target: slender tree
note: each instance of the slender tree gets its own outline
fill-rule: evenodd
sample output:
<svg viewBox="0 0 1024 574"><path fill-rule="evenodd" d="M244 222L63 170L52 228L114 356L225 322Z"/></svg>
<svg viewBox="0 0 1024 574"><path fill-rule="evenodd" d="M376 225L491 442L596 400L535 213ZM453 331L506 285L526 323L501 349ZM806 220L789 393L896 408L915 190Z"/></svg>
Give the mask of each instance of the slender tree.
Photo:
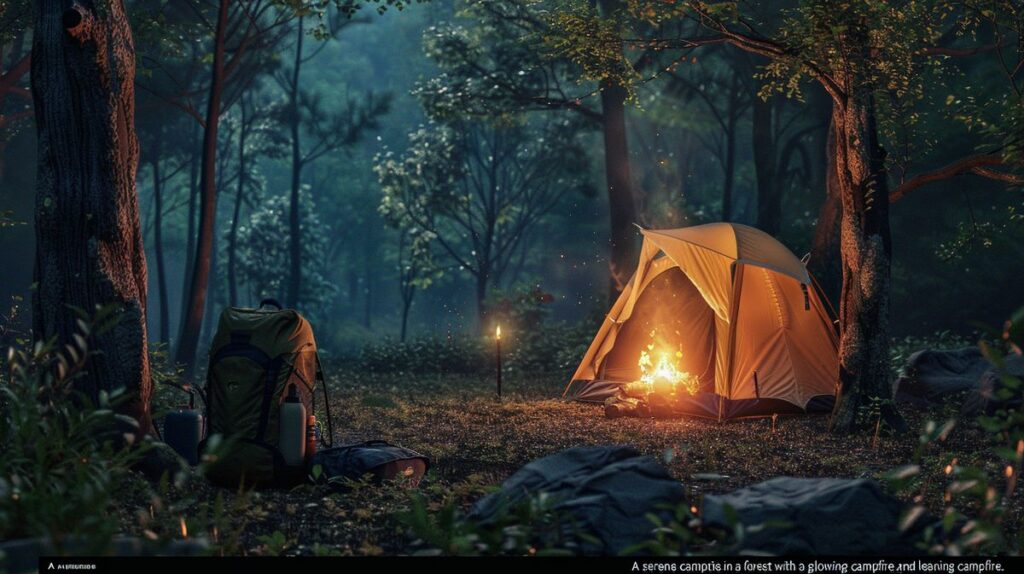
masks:
<svg viewBox="0 0 1024 574"><path fill-rule="evenodd" d="M303 171L307 166L329 154L357 143L368 130L376 129L379 117L390 109L390 97L383 97L370 92L360 98L364 103L354 98L348 98L344 106L336 112L329 112L322 103L321 96L302 89L302 68L321 52L327 39L336 37L352 20L333 21L329 28L318 30L322 42L312 50L305 50L305 38L310 32L305 26L305 17L299 16L294 24L293 65L274 76L286 95L287 103L283 110L283 121L287 126L290 139L291 180L289 210L289 277L285 299L286 306L296 306L302 291L303 265L302 256L300 191L303 185Z"/></svg>
<svg viewBox="0 0 1024 574"><path fill-rule="evenodd" d="M213 253L218 194L217 171L218 133L222 114L251 84L256 73L263 67L260 57L279 43L287 32L287 25L297 14L290 6L282 6L273 0L255 0L248 2L233 0L218 0L213 35L212 56L204 115L199 115L191 106L183 105L203 126L202 149L199 173L199 218L197 236L183 311L183 318L175 361L186 366L186 375L193 372L207 301Z"/></svg>
<svg viewBox="0 0 1024 574"><path fill-rule="evenodd" d="M617 16L627 5L620 0L601 0L595 4L601 20L583 30L570 33L549 21L541 4L523 0L482 0L468 5L465 15L483 23L474 29L450 24L437 26L425 40L427 52L441 67L443 73L422 83L416 91L432 116L438 118L475 115L487 118L530 111L568 111L586 120L587 126L601 130L609 216L608 255L610 298L614 299L628 281L635 266L638 248L636 200L634 196L626 124L626 104L631 96L625 76L633 73L632 65L626 59ZM590 34L608 50L602 53L602 64L582 68L567 57L555 56L555 51L541 49L545 39L554 38L563 45L572 44L576 33Z"/></svg>
<svg viewBox="0 0 1024 574"><path fill-rule="evenodd" d="M569 135L574 131L563 122L550 122L540 127L466 122L448 126L431 126L410 134L410 147L400 156L385 154L377 158L376 167L382 190L381 214L395 225L437 246L437 252L454 266L474 277L478 325L484 328L487 312L485 302L489 289L499 286L515 256L527 247L530 234L568 193L587 189L585 156ZM549 153L550 148L560 150L557 157Z"/></svg>

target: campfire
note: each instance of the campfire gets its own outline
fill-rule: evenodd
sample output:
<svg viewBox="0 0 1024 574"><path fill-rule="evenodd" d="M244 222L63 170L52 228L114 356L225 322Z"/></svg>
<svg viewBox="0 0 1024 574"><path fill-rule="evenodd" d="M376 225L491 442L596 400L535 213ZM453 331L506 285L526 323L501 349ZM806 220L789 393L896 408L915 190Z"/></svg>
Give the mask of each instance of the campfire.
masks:
<svg viewBox="0 0 1024 574"><path fill-rule="evenodd" d="M638 362L641 372L640 382L644 385L647 394L672 395L677 394L680 388L690 395L695 395L699 388L699 378L684 371L679 370L671 359L669 352L659 352L657 364L655 364L651 354L654 350L654 345L650 344L646 350L642 350ZM682 357L682 352L675 352L676 361Z"/></svg>

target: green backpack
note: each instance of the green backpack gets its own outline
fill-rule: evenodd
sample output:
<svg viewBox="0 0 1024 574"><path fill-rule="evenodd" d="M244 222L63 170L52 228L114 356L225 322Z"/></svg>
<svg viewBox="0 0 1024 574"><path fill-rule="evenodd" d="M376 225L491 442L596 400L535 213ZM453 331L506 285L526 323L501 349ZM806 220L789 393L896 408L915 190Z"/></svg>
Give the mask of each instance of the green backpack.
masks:
<svg viewBox="0 0 1024 574"><path fill-rule="evenodd" d="M207 476L212 482L228 487L237 487L240 483L250 486L286 486L305 479L306 468L287 468L278 447L280 405L285 400L287 386L294 383L308 415L316 413L314 392L317 384L322 385L328 424L327 445L333 430L323 373L310 323L295 310L281 308L275 300L264 300L259 309L228 308L223 311L211 348L205 393L206 398L207 436L219 435L227 441L208 468ZM202 441L200 452L207 445Z"/></svg>

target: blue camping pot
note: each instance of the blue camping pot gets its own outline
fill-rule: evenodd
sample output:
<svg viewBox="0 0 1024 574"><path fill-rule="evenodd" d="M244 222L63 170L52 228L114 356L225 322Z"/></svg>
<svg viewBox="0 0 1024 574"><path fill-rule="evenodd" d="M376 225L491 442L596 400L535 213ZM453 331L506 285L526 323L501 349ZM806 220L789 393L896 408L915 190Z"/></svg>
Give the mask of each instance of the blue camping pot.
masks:
<svg viewBox="0 0 1024 574"><path fill-rule="evenodd" d="M165 416L163 436L165 442L191 465L197 465L199 458L198 448L203 434L203 417L199 412L190 408L183 409L169 413Z"/></svg>

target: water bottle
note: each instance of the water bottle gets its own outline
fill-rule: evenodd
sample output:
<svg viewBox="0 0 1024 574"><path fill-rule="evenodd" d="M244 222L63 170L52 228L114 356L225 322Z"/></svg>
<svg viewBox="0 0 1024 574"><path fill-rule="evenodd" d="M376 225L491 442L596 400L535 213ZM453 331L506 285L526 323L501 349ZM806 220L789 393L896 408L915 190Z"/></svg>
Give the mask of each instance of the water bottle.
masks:
<svg viewBox="0 0 1024 574"><path fill-rule="evenodd" d="M295 467L303 465L305 461L306 433L306 424L307 420L305 408L299 398L295 384L289 384L287 395L280 408L279 442L278 446L286 465Z"/></svg>

